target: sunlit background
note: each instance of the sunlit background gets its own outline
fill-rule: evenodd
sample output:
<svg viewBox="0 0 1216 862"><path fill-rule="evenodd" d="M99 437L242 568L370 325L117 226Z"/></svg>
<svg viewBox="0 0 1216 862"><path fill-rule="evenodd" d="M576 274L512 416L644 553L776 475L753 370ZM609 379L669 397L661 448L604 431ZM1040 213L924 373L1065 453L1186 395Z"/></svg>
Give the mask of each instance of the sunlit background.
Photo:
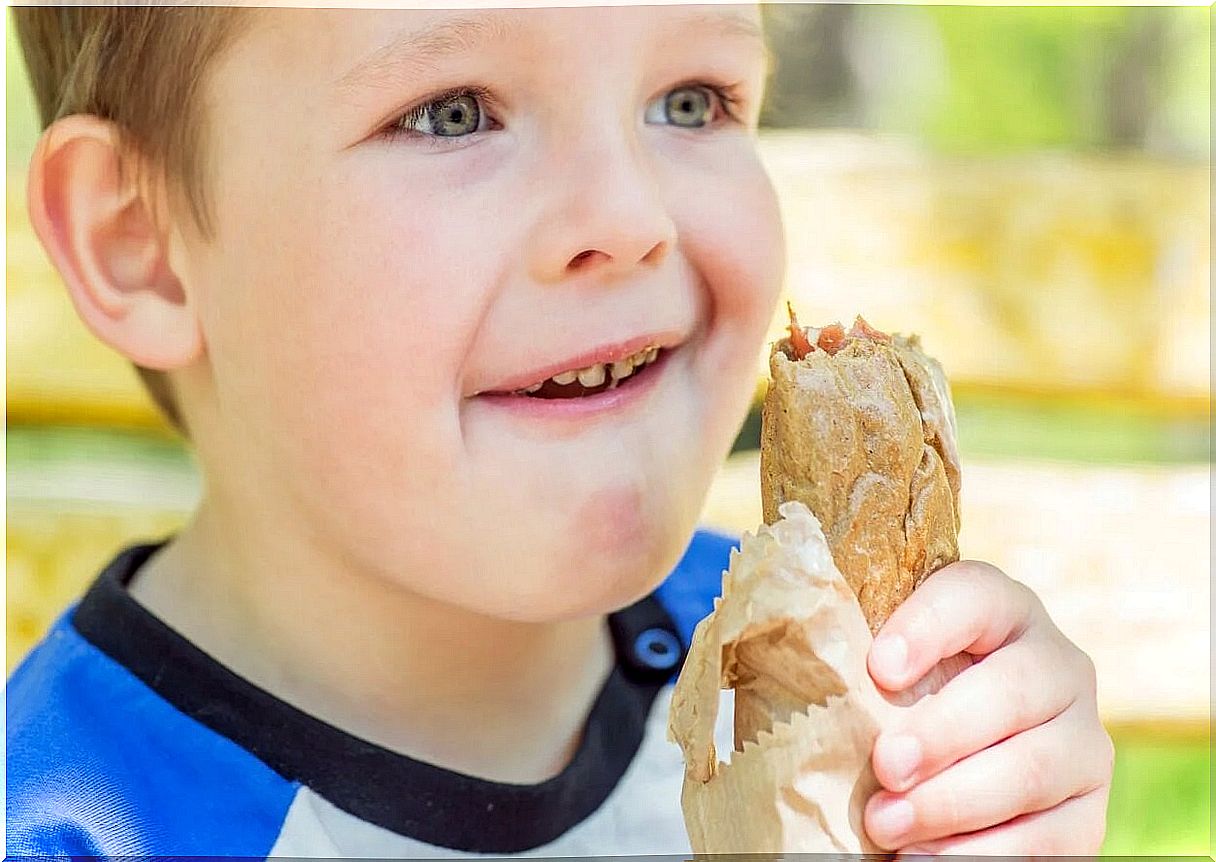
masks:
<svg viewBox="0 0 1216 862"><path fill-rule="evenodd" d="M1209 854L1209 805L1210 10L1203 8L1009 8L773 4L765 13L778 63L762 120L761 149L781 199L789 248L788 293L806 323L848 320L860 312L882 329L918 332L953 380L964 460L962 552L991 561L1037 590L1063 631L1092 655L1099 669L1101 708L1118 750L1106 853ZM199 489L190 455L155 413L129 365L95 341L78 320L28 223L23 197L26 165L39 129L10 21L7 38L7 665L9 670L122 544L164 536L182 522ZM703 522L737 534L759 525L758 420L753 414L713 488ZM766 368L757 356L758 386Z"/></svg>

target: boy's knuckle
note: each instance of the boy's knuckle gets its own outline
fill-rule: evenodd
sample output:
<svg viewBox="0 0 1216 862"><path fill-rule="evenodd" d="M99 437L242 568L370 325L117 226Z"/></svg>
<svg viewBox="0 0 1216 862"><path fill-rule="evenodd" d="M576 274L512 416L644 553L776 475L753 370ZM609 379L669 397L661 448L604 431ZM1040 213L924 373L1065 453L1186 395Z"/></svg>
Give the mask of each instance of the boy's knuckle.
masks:
<svg viewBox="0 0 1216 862"><path fill-rule="evenodd" d="M1015 597L1025 612L1027 620L1039 617L1048 617L1046 609L1037 593L1024 582L1010 578L1009 583Z"/></svg>
<svg viewBox="0 0 1216 862"><path fill-rule="evenodd" d="M968 571L968 580L972 587L977 593L977 598L989 606L998 607L1009 600L1011 585L1018 584L1000 569L993 565L985 562L976 561L970 564Z"/></svg>
<svg viewBox="0 0 1216 862"><path fill-rule="evenodd" d="M1003 674L1002 685L1008 713L1008 722L1017 732L1032 725L1036 717L1034 706L1034 688L1026 684L1026 677L1015 668L1009 668Z"/></svg>
<svg viewBox="0 0 1216 862"><path fill-rule="evenodd" d="M976 565L978 573L983 580L998 589L1004 590L1010 582L1017 583L1010 578L1002 569L990 563L984 562L977 562Z"/></svg>
<svg viewBox="0 0 1216 862"><path fill-rule="evenodd" d="M986 596L1000 589L1000 581L1003 576L999 569L980 561L970 561L960 574L966 576L966 581L974 589L981 592Z"/></svg>
<svg viewBox="0 0 1216 862"><path fill-rule="evenodd" d="M939 600L956 600L961 596L970 596L977 588L978 580L976 570L969 563L961 563L948 566L936 572L924 586L933 585L935 598Z"/></svg>
<svg viewBox="0 0 1216 862"><path fill-rule="evenodd" d="M1021 779L1024 798L1029 807L1034 810L1041 809L1051 802L1050 795L1054 775L1059 766L1051 749L1041 745L1028 747L1022 766Z"/></svg>

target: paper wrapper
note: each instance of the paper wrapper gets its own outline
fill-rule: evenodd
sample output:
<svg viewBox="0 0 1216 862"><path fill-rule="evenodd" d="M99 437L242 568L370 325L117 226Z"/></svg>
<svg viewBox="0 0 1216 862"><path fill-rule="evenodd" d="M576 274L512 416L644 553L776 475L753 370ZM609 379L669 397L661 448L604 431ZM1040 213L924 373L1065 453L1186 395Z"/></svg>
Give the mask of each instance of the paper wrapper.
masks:
<svg viewBox="0 0 1216 862"><path fill-rule="evenodd" d="M772 852L879 853L863 832L862 815L866 801L878 787L869 762L875 738L901 707L887 700L871 680L865 664L872 637L856 597L835 564L818 521L802 502L783 503L778 522L743 537L740 549L734 551L714 611L698 624L673 694L668 736L683 749L686 770L681 804L694 853L765 853ZM735 750L727 763L719 762L712 737L723 688L735 688L737 705L750 699L755 708L736 716ZM961 668L942 669L942 681Z"/></svg>

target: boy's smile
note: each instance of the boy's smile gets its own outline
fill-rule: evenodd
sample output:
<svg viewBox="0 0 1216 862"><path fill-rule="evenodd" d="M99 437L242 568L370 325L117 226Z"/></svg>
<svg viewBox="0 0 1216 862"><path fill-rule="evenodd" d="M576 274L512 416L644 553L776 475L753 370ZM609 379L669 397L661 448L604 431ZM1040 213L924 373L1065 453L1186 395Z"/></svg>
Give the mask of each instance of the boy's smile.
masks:
<svg viewBox="0 0 1216 862"><path fill-rule="evenodd" d="M530 372L518 378L531 383L517 383L477 393L473 397L533 419L572 419L619 412L651 391L666 368L672 353L682 344L682 340L643 336L623 345L607 346L589 352L576 360L566 360L542 371ZM644 345L636 349L628 348L628 343Z"/></svg>
<svg viewBox="0 0 1216 862"><path fill-rule="evenodd" d="M665 357L683 341L677 333L669 337L645 336L591 350L580 356L552 364L548 367L521 375L518 379L488 391L474 393L480 395L511 393L543 399L560 399L583 397L617 387L625 380L636 380L643 370L654 365L661 352Z"/></svg>
<svg viewBox="0 0 1216 862"><path fill-rule="evenodd" d="M205 360L178 375L202 463L227 465L207 486L213 512L242 513L225 535L258 534L377 576L432 600L493 616L538 621L601 613L629 603L654 587L683 551L715 471L730 448L754 389L756 361L783 277L784 247L775 196L755 150L755 129L767 69L757 7L673 6L453 11L260 10L208 79L209 148L218 238L210 244L183 235L176 250L207 348Z"/></svg>

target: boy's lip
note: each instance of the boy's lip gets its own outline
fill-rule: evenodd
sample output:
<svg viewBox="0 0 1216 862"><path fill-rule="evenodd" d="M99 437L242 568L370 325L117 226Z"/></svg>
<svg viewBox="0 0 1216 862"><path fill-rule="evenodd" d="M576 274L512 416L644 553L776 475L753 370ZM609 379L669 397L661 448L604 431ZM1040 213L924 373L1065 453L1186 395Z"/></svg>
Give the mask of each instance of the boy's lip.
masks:
<svg viewBox="0 0 1216 862"><path fill-rule="evenodd" d="M668 330L641 335L621 341L605 344L569 358L512 376L476 393L476 395L499 394L514 392L544 381L557 374L598 364L612 363L650 347L657 347L667 350L676 347L686 339L680 331Z"/></svg>
<svg viewBox="0 0 1216 862"><path fill-rule="evenodd" d="M641 371L625 380L621 386L581 397L561 398L538 398L512 393L483 393L478 402L531 422L557 423L554 427L563 428L567 433L585 427L585 423L607 416L625 417L631 407L646 403L648 396L663 384L674 362L680 361L685 352L680 349L669 349L661 352L655 360Z"/></svg>

